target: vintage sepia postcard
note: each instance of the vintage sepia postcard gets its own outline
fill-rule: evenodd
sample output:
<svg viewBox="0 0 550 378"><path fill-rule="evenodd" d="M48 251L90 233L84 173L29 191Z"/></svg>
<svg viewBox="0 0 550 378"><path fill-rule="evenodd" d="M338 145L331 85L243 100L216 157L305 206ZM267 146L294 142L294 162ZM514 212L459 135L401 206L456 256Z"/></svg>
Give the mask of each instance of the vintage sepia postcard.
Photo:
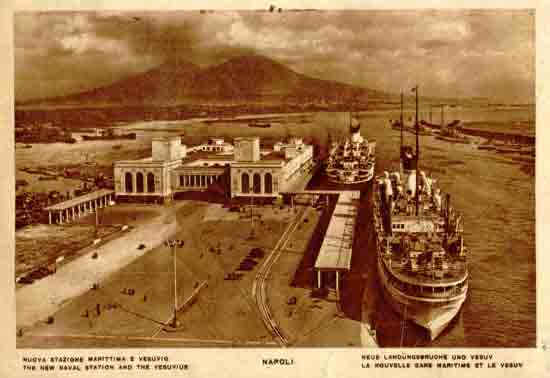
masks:
<svg viewBox="0 0 550 378"><path fill-rule="evenodd" d="M2 367L16 376L83 374L258 376L472 375L543 376L550 373L550 336L543 323L542 274L545 267L539 238L549 230L540 215L544 206L538 187L546 182L539 164L545 155L540 127L544 70L537 72L540 37L537 24L547 11L539 5L449 8L360 7L356 4L331 8L262 3L254 7L200 5L175 9L134 4L119 9L22 6L8 15L13 56L12 89L9 102L6 165L13 162L6 186L13 254L7 254L5 275L14 307L5 332L13 338L13 361Z"/></svg>

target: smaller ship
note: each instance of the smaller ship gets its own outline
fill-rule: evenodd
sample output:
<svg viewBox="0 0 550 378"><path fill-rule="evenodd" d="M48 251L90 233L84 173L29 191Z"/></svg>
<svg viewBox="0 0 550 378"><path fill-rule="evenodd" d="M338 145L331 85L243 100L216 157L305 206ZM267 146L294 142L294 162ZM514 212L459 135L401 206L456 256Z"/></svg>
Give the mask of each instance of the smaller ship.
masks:
<svg viewBox="0 0 550 378"><path fill-rule="evenodd" d="M440 130L440 134L435 138L441 140L453 143L462 143L466 144L471 143L471 139L462 134L458 130L458 126L461 122L459 120L455 120L447 124L442 126Z"/></svg>
<svg viewBox="0 0 550 378"><path fill-rule="evenodd" d="M332 143L330 147L329 156L326 163L326 173L330 182L341 184L355 184L364 183L372 180L374 174L376 142L370 142L360 134L360 122L350 114L350 124L349 126L350 136L341 141Z"/></svg>
<svg viewBox="0 0 550 378"><path fill-rule="evenodd" d="M392 129L400 131L402 130L411 134L416 134L416 131L414 125L404 123L402 128L401 125L401 121L399 120L390 120L392 127ZM418 134L422 136L427 136L435 134L432 130L427 127L421 126L419 126Z"/></svg>
<svg viewBox="0 0 550 378"><path fill-rule="evenodd" d="M403 112L403 94L401 94L400 119L398 120L390 120L391 128L401 132L401 136L405 131L414 135L419 134L417 135L425 136L434 135L435 131L430 128L428 123L421 121L420 124L416 125L415 124L411 117L409 117L408 122L404 121ZM431 106L430 108L430 119L431 117Z"/></svg>
<svg viewBox="0 0 550 378"><path fill-rule="evenodd" d="M436 139L445 141L453 143L459 143L468 144L472 142L470 138L462 134L459 130L461 121L458 118L447 124L445 122L444 110L446 105L442 103L441 108L441 123L439 127L439 134Z"/></svg>

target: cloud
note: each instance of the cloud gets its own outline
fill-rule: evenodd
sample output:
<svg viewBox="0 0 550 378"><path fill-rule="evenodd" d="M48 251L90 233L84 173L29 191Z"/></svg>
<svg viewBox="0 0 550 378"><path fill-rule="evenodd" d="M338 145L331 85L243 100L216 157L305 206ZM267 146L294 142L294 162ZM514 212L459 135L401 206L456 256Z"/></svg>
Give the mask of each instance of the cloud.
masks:
<svg viewBox="0 0 550 378"><path fill-rule="evenodd" d="M15 17L16 98L23 99L66 94L106 84L135 73L143 71L169 60L189 61L201 65L215 64L240 54L257 53L271 57L302 73L320 78L336 80L386 91L396 92L415 81L421 84L426 94L437 96L498 96L515 100L534 101L534 14L526 10L423 10L389 11L331 11L270 13L266 12L232 12L226 11L202 13L197 11L167 12L18 12Z"/></svg>

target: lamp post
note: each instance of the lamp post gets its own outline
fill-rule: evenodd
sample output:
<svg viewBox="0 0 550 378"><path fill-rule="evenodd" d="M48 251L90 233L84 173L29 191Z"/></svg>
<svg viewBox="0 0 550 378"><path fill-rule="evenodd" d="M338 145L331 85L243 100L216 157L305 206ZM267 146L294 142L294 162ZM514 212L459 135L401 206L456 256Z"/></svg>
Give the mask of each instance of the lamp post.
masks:
<svg viewBox="0 0 550 378"><path fill-rule="evenodd" d="M178 306L177 299L177 270L176 249L183 247L185 241L177 239L169 239L164 242L166 247L172 248L173 254L174 278L174 316L172 324L173 328L177 328L177 310Z"/></svg>

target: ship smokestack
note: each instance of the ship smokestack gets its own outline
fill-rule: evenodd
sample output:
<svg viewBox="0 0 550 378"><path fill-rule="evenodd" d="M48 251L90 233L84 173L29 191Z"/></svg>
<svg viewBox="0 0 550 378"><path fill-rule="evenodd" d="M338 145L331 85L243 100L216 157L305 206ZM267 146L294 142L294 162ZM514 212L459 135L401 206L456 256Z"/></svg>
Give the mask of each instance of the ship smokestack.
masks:
<svg viewBox="0 0 550 378"><path fill-rule="evenodd" d="M356 118L352 117L350 121L350 133L353 134L358 133L360 129L360 124L358 120Z"/></svg>

